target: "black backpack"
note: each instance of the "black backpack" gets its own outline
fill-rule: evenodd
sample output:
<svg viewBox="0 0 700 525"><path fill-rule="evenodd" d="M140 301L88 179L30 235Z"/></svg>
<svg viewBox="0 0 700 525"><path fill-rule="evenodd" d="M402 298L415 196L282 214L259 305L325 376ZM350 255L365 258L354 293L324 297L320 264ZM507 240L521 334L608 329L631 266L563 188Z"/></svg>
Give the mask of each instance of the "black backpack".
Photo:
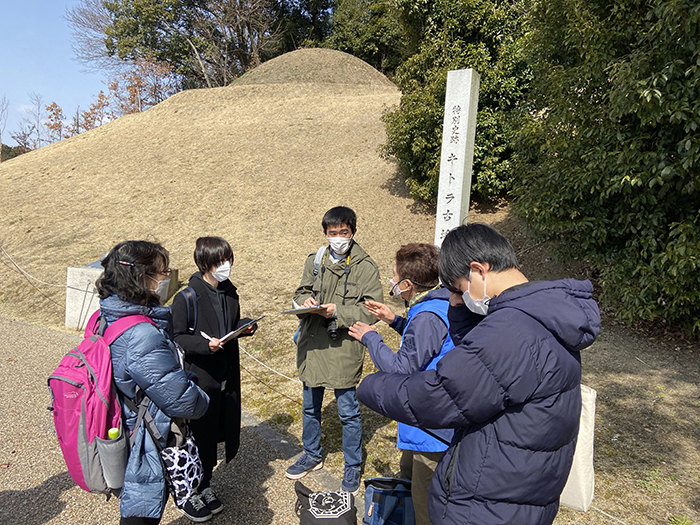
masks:
<svg viewBox="0 0 700 525"><path fill-rule="evenodd" d="M183 296L186 302L188 331L191 335L194 333L197 322L198 315L197 300L196 294L192 287L189 286L180 292Z"/></svg>

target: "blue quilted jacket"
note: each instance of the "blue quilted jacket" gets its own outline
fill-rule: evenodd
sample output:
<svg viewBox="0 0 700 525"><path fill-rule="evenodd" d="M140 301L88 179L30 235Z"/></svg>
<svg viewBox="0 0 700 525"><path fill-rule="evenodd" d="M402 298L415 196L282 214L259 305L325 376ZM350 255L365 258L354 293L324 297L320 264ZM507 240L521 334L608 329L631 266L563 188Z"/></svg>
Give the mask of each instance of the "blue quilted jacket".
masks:
<svg viewBox="0 0 700 525"><path fill-rule="evenodd" d="M168 307L153 305L146 307L123 301L114 295L100 301L100 311L109 324L126 315L143 314L155 321L157 328L147 323L141 323L124 332L111 346L113 373L117 387L120 393L134 399L138 385L152 401L149 409L161 434L167 437L171 418L178 417L197 419L206 413L209 400L206 394L187 378L180 361L178 352L165 331L169 329L170 311ZM122 517L149 517L156 518L162 515L168 494L162 468L157 449L144 425L140 425L135 434L135 442L131 449L121 496L120 511ZM137 415L122 403L122 408L128 430L133 431ZM160 443L166 445L164 439Z"/></svg>
<svg viewBox="0 0 700 525"><path fill-rule="evenodd" d="M581 369L579 351L591 345L599 331L600 317L590 281L567 280L535 282L512 288L491 300L487 316L472 330L466 307L449 308L450 335L457 346L440 360L436 369L410 375L378 373L370 375L358 386L357 397L369 407L393 419L426 428L455 428L453 441L437 467L430 490L430 518L433 525L551 525L558 510L559 498L572 463L581 406L580 387Z"/></svg>

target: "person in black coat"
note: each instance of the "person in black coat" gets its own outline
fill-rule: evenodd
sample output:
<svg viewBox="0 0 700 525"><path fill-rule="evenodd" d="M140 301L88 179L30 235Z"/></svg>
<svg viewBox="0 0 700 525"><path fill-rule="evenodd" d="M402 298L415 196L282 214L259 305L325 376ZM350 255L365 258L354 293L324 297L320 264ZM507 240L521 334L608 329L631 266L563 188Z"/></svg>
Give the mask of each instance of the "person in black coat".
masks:
<svg viewBox="0 0 700 525"><path fill-rule="evenodd" d="M218 514L224 507L210 487L213 470L217 462L217 442L225 442L227 463L234 458L239 448L241 416L241 395L238 340L234 338L222 345L220 338L249 321L240 317L239 298L235 287L229 279L233 257L233 252L228 242L219 237L200 237L196 242L194 258L199 271L190 276L189 285L196 298L190 301L189 312L184 290L175 296L172 306L174 339L185 351L185 368L199 376L199 385L210 397L210 407L204 417L189 423L199 450L204 470L204 476L197 495L192 498L190 507L185 514L191 519L202 521L208 519L207 514ZM251 335L257 326L253 325L243 335ZM200 332L205 332L211 339L206 339ZM192 303L196 304L196 316L193 308Z"/></svg>

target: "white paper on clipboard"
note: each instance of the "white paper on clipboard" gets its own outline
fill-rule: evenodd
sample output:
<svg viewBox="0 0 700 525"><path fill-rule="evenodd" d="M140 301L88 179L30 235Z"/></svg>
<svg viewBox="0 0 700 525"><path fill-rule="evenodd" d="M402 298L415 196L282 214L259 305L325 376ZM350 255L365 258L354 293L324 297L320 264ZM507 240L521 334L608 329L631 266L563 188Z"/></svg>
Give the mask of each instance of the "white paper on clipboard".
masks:
<svg viewBox="0 0 700 525"><path fill-rule="evenodd" d="M241 333L254 324L266 316L262 315L252 320L233 331L220 338L222 344L233 338L236 338L241 335Z"/></svg>

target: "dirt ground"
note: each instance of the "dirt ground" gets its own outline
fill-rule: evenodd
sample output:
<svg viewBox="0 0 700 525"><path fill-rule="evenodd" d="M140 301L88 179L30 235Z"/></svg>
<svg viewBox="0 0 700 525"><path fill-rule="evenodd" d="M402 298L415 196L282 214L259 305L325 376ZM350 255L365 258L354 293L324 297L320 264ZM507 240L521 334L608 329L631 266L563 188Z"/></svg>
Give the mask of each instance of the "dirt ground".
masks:
<svg viewBox="0 0 700 525"><path fill-rule="evenodd" d="M400 92L372 68L351 56L327 50L301 50L268 62L228 88L184 92L141 114L128 116L84 134L0 164L0 255L0 317L63 329L66 267L91 264L121 239L140 238L159 241L170 250L172 267L179 269L182 287L195 269L191 254L197 236L220 235L231 241L235 255L232 279L238 288L244 315L267 315L255 337L244 342L242 355L244 408L298 444L301 436L300 390L296 377L293 335L297 320L278 314L289 307L306 256L323 243L320 220L326 209L343 203L358 212L358 242L375 258L384 279L385 298L398 314L404 308L387 295L394 251L407 242L432 242L435 210L411 200L393 162L379 157L379 146L385 141L381 112L399 102ZM555 524L700 524L700 383L699 344L648 325L635 330L618 324L606 310L601 335L593 346L582 353L584 382L598 391L595 445L596 493L592 509L587 514L561 509ZM530 280L592 277L584 261L559 262L549 246L532 240L506 203L472 203L469 220L492 224L510 239ZM363 408L366 462L364 477L398 471L395 424ZM342 476L340 429L332 396L327 396L323 430L328 469ZM385 325L379 328L388 344L396 349L399 340ZM259 364L252 357L292 379L283 378ZM365 359L365 373L375 371L369 359ZM14 262L31 276L19 274Z"/></svg>

